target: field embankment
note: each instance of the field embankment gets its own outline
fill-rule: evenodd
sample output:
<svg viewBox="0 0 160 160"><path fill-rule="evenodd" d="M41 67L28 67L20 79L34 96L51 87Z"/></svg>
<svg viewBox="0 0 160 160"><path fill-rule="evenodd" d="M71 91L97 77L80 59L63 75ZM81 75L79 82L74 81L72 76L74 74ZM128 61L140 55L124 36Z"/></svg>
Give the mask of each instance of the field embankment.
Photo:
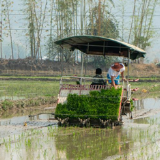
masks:
<svg viewBox="0 0 160 160"><path fill-rule="evenodd" d="M45 60L37 60L31 59L27 58L29 59L25 59L5 60L0 60L0 73L1 79L6 77L4 76L25 76L42 77L46 77L46 80L48 80L47 76L48 77L55 77L63 75L68 75L66 76L73 75L81 75L81 63L69 63L63 62L63 63L55 61ZM152 78L159 77L160 79L160 67L154 64L139 64L131 63L129 67L131 77L147 77ZM93 63L88 63L84 64L84 70L83 74L87 76L93 76L95 73L96 65L92 62ZM105 77L107 73L109 66L105 65L101 67L103 72L103 76ZM128 67L126 67L126 75L128 72ZM11 77L9 78L14 78L12 77ZM21 78L19 77L18 77L16 78Z"/></svg>
<svg viewBox="0 0 160 160"><path fill-rule="evenodd" d="M59 90L59 82L61 75L75 75L79 76L81 72L81 64L70 64L64 63L63 66L64 68L62 73L61 64L62 63L50 61L36 61L28 59L23 60L0 60L0 78L1 82L0 87L0 109L1 113L7 110L11 110L15 109L31 107L35 106L51 104L56 102L57 97ZM131 87L134 88L138 87L140 89L136 92L132 94L135 97L140 97L142 98L150 95L154 96L159 94L160 88L160 69L154 64L130 64L129 68L130 72L130 77L134 79L135 78L139 78L139 82L131 82ZM84 76L91 76L95 75L95 69L94 65L88 64L84 69ZM103 68L103 77L106 77L107 72L108 68L104 66ZM145 94L142 90L147 89L147 91ZM128 66L125 72L126 76L127 74Z"/></svg>

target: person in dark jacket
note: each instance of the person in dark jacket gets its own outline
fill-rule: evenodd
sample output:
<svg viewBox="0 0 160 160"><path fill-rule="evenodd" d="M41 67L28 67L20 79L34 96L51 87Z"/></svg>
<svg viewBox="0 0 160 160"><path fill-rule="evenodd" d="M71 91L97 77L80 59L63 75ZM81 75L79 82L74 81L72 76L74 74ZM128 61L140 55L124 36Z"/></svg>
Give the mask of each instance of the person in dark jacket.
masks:
<svg viewBox="0 0 160 160"><path fill-rule="evenodd" d="M101 68L97 68L96 71L96 75L92 78L94 78L91 85L105 85L106 84L104 80L103 81L102 70Z"/></svg>

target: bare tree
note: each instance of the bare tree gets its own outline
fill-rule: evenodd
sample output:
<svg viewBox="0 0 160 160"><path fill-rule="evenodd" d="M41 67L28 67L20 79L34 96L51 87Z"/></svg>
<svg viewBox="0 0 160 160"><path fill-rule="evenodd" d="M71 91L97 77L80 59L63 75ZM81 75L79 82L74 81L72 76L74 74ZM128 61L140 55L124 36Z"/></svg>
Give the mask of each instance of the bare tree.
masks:
<svg viewBox="0 0 160 160"><path fill-rule="evenodd" d="M134 27L132 31L132 35L134 35L133 43L135 45L140 47L144 49L148 46L150 46L150 44L149 40L153 37L154 33L151 27L153 21L153 17L155 9L157 2L157 0L145 0L141 1L139 5L137 5L136 0L134 1L133 18ZM137 15L135 15L135 11L137 11ZM131 27L132 29L132 25L131 23ZM130 38L130 35L129 36Z"/></svg>
<svg viewBox="0 0 160 160"><path fill-rule="evenodd" d="M27 19L28 23L29 33L28 31L29 36L30 46L31 57L38 58L42 57L41 56L41 48L40 48L42 32L43 32L43 28L45 23L46 13L47 4L48 0L43 1L41 0L24 0L26 7L26 9L25 10L27 15L28 15L26 19ZM43 4L44 2L44 6Z"/></svg>
<svg viewBox="0 0 160 160"><path fill-rule="evenodd" d="M132 43L137 46L143 49L147 48L146 47L151 45L150 39L154 36L154 30L152 29L151 28L153 21L153 17L155 9L157 2L157 0L144 0L140 1L134 0L134 4L133 11L132 20L129 34L128 41L129 42L132 36ZM143 63L143 59L141 57L141 63L142 61ZM136 62L140 62L139 60L136 60ZM134 24L134 28L133 26Z"/></svg>
<svg viewBox="0 0 160 160"><path fill-rule="evenodd" d="M4 13L6 18L4 19L8 24L9 33L11 46L11 58L13 59L14 58L13 47L13 43L12 32L11 28L12 30L11 26L10 13L10 9L12 5L13 1L12 3L10 0L7 0L3 1L3 6L2 4L3 8L2 9L3 15Z"/></svg>

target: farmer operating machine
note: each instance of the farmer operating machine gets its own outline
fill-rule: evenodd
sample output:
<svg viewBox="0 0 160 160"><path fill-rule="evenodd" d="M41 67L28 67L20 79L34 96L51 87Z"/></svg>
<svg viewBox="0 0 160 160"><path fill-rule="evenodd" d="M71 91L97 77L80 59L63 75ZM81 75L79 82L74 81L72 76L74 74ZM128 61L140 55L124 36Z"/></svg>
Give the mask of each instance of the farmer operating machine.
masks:
<svg viewBox="0 0 160 160"><path fill-rule="evenodd" d="M117 89L112 87L108 84L91 85L90 81L96 78L88 77L83 77L81 74L81 77L73 76L62 76L60 82L60 92L59 90L57 105L55 113L55 117L58 121L58 124L62 126L74 125L79 126L108 127L106 126L120 125L122 122L122 115L130 114L132 117L132 112L133 102L131 96L131 87L128 80L125 83L123 80L122 85L119 85ZM144 50L130 44L113 39L95 36L74 36L70 37L56 41L55 44L59 45L63 48L68 48L72 51L77 49L88 55L107 56L114 56L123 57L128 60L128 78L129 76L129 65L130 59L133 60L142 57L146 54ZM107 81L107 78L103 78L103 80ZM70 83L69 79L73 82Z"/></svg>

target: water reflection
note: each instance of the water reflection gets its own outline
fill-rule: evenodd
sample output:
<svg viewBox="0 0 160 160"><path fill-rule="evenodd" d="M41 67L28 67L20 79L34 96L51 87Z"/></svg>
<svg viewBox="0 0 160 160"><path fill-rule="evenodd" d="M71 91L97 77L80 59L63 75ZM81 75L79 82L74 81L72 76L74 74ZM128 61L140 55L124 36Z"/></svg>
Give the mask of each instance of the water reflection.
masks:
<svg viewBox="0 0 160 160"><path fill-rule="evenodd" d="M49 129L48 128L48 132L33 132L31 136L25 138L23 134L19 140L20 141L13 144L8 148L4 148L0 147L0 151L5 150L6 154L1 154L0 159L5 159L7 156L11 159L16 159L18 155L18 157L25 157L22 159L28 159L32 160L39 159L50 159L54 160L61 159L68 160L75 159L102 160L109 156L117 154L123 154L124 151L128 151L130 147L129 140L130 135L127 135L127 131L122 131L122 129L118 128L114 130L109 129L81 128L64 128L56 129L53 127ZM8 155L7 153L13 153Z"/></svg>
<svg viewBox="0 0 160 160"><path fill-rule="evenodd" d="M152 159L156 160L160 159L160 147L159 143L160 135L159 129L160 119L158 114L152 117L134 120L127 125L119 126L112 129L87 128L69 127L64 128L62 127L54 127L43 128L40 130L34 130L27 136L22 135L18 137L18 141L12 141L15 143L8 143L0 146L0 153L1 151L0 159L28 159L33 160L37 159L39 160L44 159L59 160L57 159L72 160L107 160L120 159L118 160L131 159L141 160L144 159ZM135 102L135 104L137 111L144 109L146 110L155 109L160 109L160 99L147 98L139 101ZM26 121L32 121L46 119L48 119L53 116L50 114L40 114L37 116L27 116L15 117L5 121L3 125L6 123L8 125ZM142 123L151 124L149 125L142 125ZM139 123L138 125L135 123Z"/></svg>
<svg viewBox="0 0 160 160"><path fill-rule="evenodd" d="M144 101L142 100L136 100L138 101L134 101L134 105L136 109L137 110L144 109Z"/></svg>
<svg viewBox="0 0 160 160"><path fill-rule="evenodd" d="M92 160L119 159L134 159L138 160L145 159L149 159L151 158L157 160L158 158L159 148L156 148L155 144L156 140L160 138L159 132L154 128L150 129L150 128L143 129L139 127L132 129L132 127L124 128L126 127L118 127L114 129L108 129L86 128L71 127L65 128L49 127L45 129L32 131L26 138L24 134L19 137L18 141L10 144L10 143L0 146L0 151L6 154L0 154L0 159L8 159L6 158L15 159L20 157L23 159L28 159L32 160L39 159L47 159L56 160L60 159L65 160ZM7 154L11 152L13 154Z"/></svg>
<svg viewBox="0 0 160 160"><path fill-rule="evenodd" d="M126 139L126 141L130 141L130 135L127 135L127 131L120 128L114 129L115 130L107 129L81 129L77 128L77 130L67 131L60 133L55 137L56 139L56 148L58 151L65 152L66 156L68 160L73 159L95 159L99 160L104 159L108 156L114 155L117 154L122 154L123 152L128 150L130 146L130 144L125 142Z"/></svg>
<svg viewBox="0 0 160 160"><path fill-rule="evenodd" d="M145 109L155 109L160 108L160 98L145 98L147 99L142 99L134 102L134 103L136 110Z"/></svg>
<svg viewBox="0 0 160 160"><path fill-rule="evenodd" d="M160 119L159 121L160 113L160 98L145 98L147 99L143 99L136 102L134 102L135 108L135 112L140 110L143 109L144 109L144 113L143 111L140 118L139 116L139 118L134 120L134 123L145 124L149 124L153 125L156 124L160 124Z"/></svg>

